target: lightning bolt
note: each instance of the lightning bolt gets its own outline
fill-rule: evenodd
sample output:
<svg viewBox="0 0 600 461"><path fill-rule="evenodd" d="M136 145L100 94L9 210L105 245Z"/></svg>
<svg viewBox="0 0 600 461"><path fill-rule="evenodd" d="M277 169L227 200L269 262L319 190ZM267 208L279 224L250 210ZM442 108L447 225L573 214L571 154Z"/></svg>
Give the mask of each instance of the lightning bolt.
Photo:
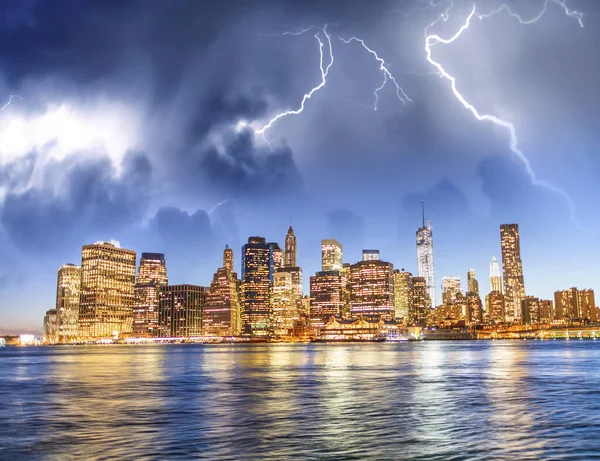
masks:
<svg viewBox="0 0 600 461"><path fill-rule="evenodd" d="M527 20L522 18L519 14L512 11L509 6L504 4L488 13L484 14L479 14L477 15L479 19L485 19L503 11L506 11L509 16L516 18L522 25L530 25L535 23L544 16L547 10L550 2L557 4L562 8L567 16L574 18L577 20L581 28L584 28L583 19L583 15L582 13L568 8L564 0L545 0L541 11L537 15L532 18Z"/></svg>
<svg viewBox="0 0 600 461"><path fill-rule="evenodd" d="M440 20L447 21L448 14L453 5L451 4L438 18L425 29L425 49L427 61L436 68L439 75L450 83L451 90L456 98L477 120L490 122L507 130L510 136L510 149L520 160L524 165L533 185L542 187L564 198L569 206L571 218L576 227L587 232L592 232L577 221L574 202L567 192L545 181L539 180L532 168L530 162L519 147L519 143L515 128L512 123L490 114L482 114L461 94L457 88L456 78L447 72L441 63L434 60L432 56L432 46L439 44L447 45L454 42L469 28L472 19L476 14L476 9L474 4L464 23L453 36L445 39L436 34L428 34L430 28ZM518 15L512 12L505 4L497 9L484 15L476 15L481 19L489 17L504 10L524 24L533 24L542 17L546 10L550 0L546 0L543 9L540 14L529 20L524 20ZM551 0L562 7L566 14L577 19L581 27L583 27L582 14L568 9L563 0Z"/></svg>
<svg viewBox="0 0 600 461"><path fill-rule="evenodd" d="M365 44L364 40L354 37L347 39L341 37L337 37L344 43L349 44L354 41L358 42L362 47L375 57L375 58L380 64L380 69L383 73L384 78L382 83L379 87L375 89L374 94L375 99L374 106L374 110L377 110L379 98L378 93L386 86L388 79L392 81L396 88L396 94L399 100L404 104L412 101L406 94L389 70L386 66L384 59L380 58L376 52Z"/></svg>
<svg viewBox="0 0 600 461"><path fill-rule="evenodd" d="M235 203L236 201L233 199L225 199L223 200L212 207L207 213L207 214L211 214L218 208L226 203L231 202Z"/></svg>
<svg viewBox="0 0 600 461"><path fill-rule="evenodd" d="M332 49L331 37L327 30L328 25L327 24L314 35L319 45L321 81L318 85L314 87L307 93L303 97L299 108L294 110L288 110L276 115L265 125L261 129L255 130L256 134L262 135L266 142L270 144L265 135L266 131L271 128L273 124L283 117L300 114L304 110L306 102L318 91L325 86L329 71L334 61L334 57ZM324 47L325 45L319 34L322 31L327 41L329 54L329 61L327 65L324 64ZM287 32L281 35L300 35L313 29L314 25L299 32Z"/></svg>
<svg viewBox="0 0 600 461"><path fill-rule="evenodd" d="M22 100L23 98L17 95L15 95L11 94L8 101L0 108L0 111L2 111L6 109L11 103L14 100L12 99L17 99Z"/></svg>

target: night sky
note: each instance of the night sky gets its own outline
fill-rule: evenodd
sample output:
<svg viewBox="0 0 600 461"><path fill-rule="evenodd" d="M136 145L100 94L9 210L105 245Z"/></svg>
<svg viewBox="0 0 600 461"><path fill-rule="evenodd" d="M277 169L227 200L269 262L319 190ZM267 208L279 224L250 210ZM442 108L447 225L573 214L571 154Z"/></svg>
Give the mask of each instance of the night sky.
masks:
<svg viewBox="0 0 600 461"><path fill-rule="evenodd" d="M119 239L123 247L142 252L165 252L170 282L209 285L227 243L234 248L238 273L241 246L251 234L283 243L291 219L298 241L298 260L304 271L304 289L307 294L309 277L320 268L320 239L333 237L343 243L345 262L356 262L362 248L377 248L394 266L416 272L415 230L420 226L421 199L425 201L426 218L432 221L438 291L443 275L465 277L468 268L475 268L483 293L489 289L488 267L492 254L500 257L499 224L519 222L526 294L548 298L556 290L572 286L600 289L596 260L600 260L600 53L600 7L595 2L567 0L566 9L583 12L583 28L559 3L549 0L545 14L534 24L524 25L503 11L484 21L476 17L455 43L434 45L432 54L456 80L459 91L480 111L511 121L536 177L564 191L576 206L574 220L565 195L533 184L524 164L510 149L510 138L506 129L476 119L454 96L449 84L425 58L425 29L450 7L445 1L218 1L120 1L5 0L0 18L0 101L18 95L0 114L0 332L40 332L44 313L55 305L56 270L62 263L80 263L82 245L99 240ZM279 118L263 137L254 133L278 113L299 108L303 96L320 83L318 32L328 59L325 23L330 34L334 58L325 85L313 94L300 114ZM474 4L456 0L445 21L439 20L429 31L447 39L459 31ZM374 92L385 78L378 61L358 43L340 41L356 35L377 52L411 101L403 104L389 78L374 111ZM544 8L544 0L511 2L511 9L525 19L534 18ZM477 14L487 14L502 3L482 0L476 3ZM315 25L302 35L283 34Z"/></svg>

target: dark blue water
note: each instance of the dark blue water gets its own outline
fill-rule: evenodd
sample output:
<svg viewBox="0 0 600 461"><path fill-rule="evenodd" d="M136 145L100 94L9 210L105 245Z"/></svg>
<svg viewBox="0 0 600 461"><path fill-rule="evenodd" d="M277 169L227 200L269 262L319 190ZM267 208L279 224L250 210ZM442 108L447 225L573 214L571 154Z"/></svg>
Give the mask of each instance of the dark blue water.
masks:
<svg viewBox="0 0 600 461"><path fill-rule="evenodd" d="M210 460L361 459L600 459L600 341L481 341L477 342L429 342L394 344L296 344L203 346L197 345L21 348L0 348L0 459L103 459L206 459Z"/></svg>

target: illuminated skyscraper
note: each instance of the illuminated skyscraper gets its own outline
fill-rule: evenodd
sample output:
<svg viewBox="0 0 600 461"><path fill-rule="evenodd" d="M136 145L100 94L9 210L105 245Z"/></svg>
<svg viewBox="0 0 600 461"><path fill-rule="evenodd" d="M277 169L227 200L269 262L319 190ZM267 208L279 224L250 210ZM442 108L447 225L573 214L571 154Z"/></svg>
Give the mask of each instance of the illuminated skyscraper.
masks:
<svg viewBox="0 0 600 461"><path fill-rule="evenodd" d="M160 296L160 289L168 284L167 270L164 255L161 253L142 253L134 290L135 298L133 312L133 332L135 336L142 337L152 337L158 335L158 312Z"/></svg>
<svg viewBox="0 0 600 461"><path fill-rule="evenodd" d="M470 293L474 293L478 295L479 295L479 285L477 280L475 276L475 271L474 269L470 269L468 270L467 279L468 287L467 292Z"/></svg>
<svg viewBox="0 0 600 461"><path fill-rule="evenodd" d="M498 291L491 291L486 297L486 308L490 321L497 323L501 323L505 322L506 309L504 303L504 297L502 293Z"/></svg>
<svg viewBox="0 0 600 461"><path fill-rule="evenodd" d="M65 264L60 267L58 271L57 283L56 306L57 319L56 320L57 340L62 343L69 342L76 340L78 333L78 324L80 300L81 288L81 267L73 264Z"/></svg>
<svg viewBox="0 0 600 461"><path fill-rule="evenodd" d="M345 280L343 280L340 271L318 271L315 276L310 277L310 294L311 300L310 304L311 308L310 314L310 318L313 322L317 321L323 323L327 321L332 316L340 316L342 312L343 302L343 287Z"/></svg>
<svg viewBox="0 0 600 461"><path fill-rule="evenodd" d="M120 248L119 242L99 242L82 247L80 312L79 319L79 337L84 339L105 338L126 335L132 333L134 296L134 289L136 266L136 252Z"/></svg>
<svg viewBox="0 0 600 461"><path fill-rule="evenodd" d="M502 293L502 277L499 264L494 254L490 266L490 272L489 276L490 282L490 291L494 291Z"/></svg>
<svg viewBox="0 0 600 461"><path fill-rule="evenodd" d="M341 271L343 263L342 260L342 246L339 242L334 239L325 239L321 241L322 263L322 272L337 271Z"/></svg>
<svg viewBox="0 0 600 461"><path fill-rule="evenodd" d="M504 284L504 295L507 321L519 320L521 317L521 301L525 296L523 270L520 252L520 241L518 224L502 224L500 228L502 256L502 264Z"/></svg>
<svg viewBox="0 0 600 461"><path fill-rule="evenodd" d="M248 334L267 336L269 332L271 314L270 295L274 272L272 245L267 243L263 237L250 237L247 244L242 247L242 271L241 292L244 332Z"/></svg>
<svg viewBox="0 0 600 461"><path fill-rule="evenodd" d="M477 293L472 292L468 292L466 296L467 303L467 307L469 323L474 324L478 324L482 323L483 319L483 310L482 303L481 299Z"/></svg>
<svg viewBox="0 0 600 461"><path fill-rule="evenodd" d="M54 344L58 342L57 319L57 313L56 309L51 309L46 312L44 317L43 332L43 339L44 343L50 344Z"/></svg>
<svg viewBox="0 0 600 461"><path fill-rule="evenodd" d="M585 289L579 291L580 297L580 317L583 319L588 320L595 323L597 319L596 310L594 291L593 289Z"/></svg>
<svg viewBox="0 0 600 461"><path fill-rule="evenodd" d="M271 298L272 318L271 325L272 333L276 336L286 336L293 330L294 322L298 317L297 306L293 298L292 281L292 277L290 273L282 270L277 270L274 275L274 280L272 288Z"/></svg>
<svg viewBox="0 0 600 461"><path fill-rule="evenodd" d="M452 276L454 277L444 276L442 279L442 300L443 304L448 305L452 305L456 299L456 297L461 291L461 282L460 277Z"/></svg>
<svg viewBox="0 0 600 461"><path fill-rule="evenodd" d="M559 319L576 319L580 318L580 299L579 290L574 287L569 289L555 292L554 295L556 317Z"/></svg>
<svg viewBox="0 0 600 461"><path fill-rule="evenodd" d="M158 328L160 337L194 338L202 336L202 315L207 291L206 287L186 284L181 285L173 285L163 286L160 291L159 312L159 317Z"/></svg>
<svg viewBox="0 0 600 461"><path fill-rule="evenodd" d="M552 319L552 301L548 300L541 300L538 298L531 296L526 296L521 302L521 308L522 312L521 316L523 324L533 324L542 322L546 322Z"/></svg>
<svg viewBox="0 0 600 461"><path fill-rule="evenodd" d="M219 268L215 274L206 295L206 299L203 311L203 335L208 336L236 336L240 334L241 330L241 310L239 296L239 281L236 274L233 270L234 264L234 259L233 251L228 247L226 247L223 254L223 267Z"/></svg>
<svg viewBox="0 0 600 461"><path fill-rule="evenodd" d="M297 267L297 243L295 235L291 224L286 236L285 243L285 254L284 267Z"/></svg>
<svg viewBox="0 0 600 461"><path fill-rule="evenodd" d="M285 253L280 247L278 243L274 242L267 243L270 247L271 255L272 270L271 277L271 284L273 281L273 275L275 270L279 269L284 267L285 257Z"/></svg>
<svg viewBox="0 0 600 461"><path fill-rule="evenodd" d="M344 319L350 319L351 317L350 303L351 299L351 279L350 275L351 263L343 263L342 268L340 272L342 287L342 304L340 316Z"/></svg>
<svg viewBox="0 0 600 461"><path fill-rule="evenodd" d="M394 295L394 291L393 264L379 260L368 260L358 262L352 265L350 269L351 291L351 297L350 306L352 318L357 318L361 316L372 319L377 319L382 318L386 320L392 320L395 314Z"/></svg>
<svg viewBox="0 0 600 461"><path fill-rule="evenodd" d="M427 325L427 316L431 308L431 302L427 288L427 283L424 277L413 277L413 293L411 310L409 313L409 322L416 325L423 326Z"/></svg>
<svg viewBox="0 0 600 461"><path fill-rule="evenodd" d="M411 309L413 293L413 278L412 273L405 271L404 268L401 270L393 270L394 284L394 295L395 317L396 320L403 319L408 323L409 316Z"/></svg>
<svg viewBox="0 0 600 461"><path fill-rule="evenodd" d="M363 261L381 260L380 259L380 251L378 250L363 249L362 252L362 257Z"/></svg>
<svg viewBox="0 0 600 461"><path fill-rule="evenodd" d="M424 205L422 203L422 226L416 233L417 259L418 275L425 279L431 306L436 306L434 260L432 230L430 220L425 227Z"/></svg>

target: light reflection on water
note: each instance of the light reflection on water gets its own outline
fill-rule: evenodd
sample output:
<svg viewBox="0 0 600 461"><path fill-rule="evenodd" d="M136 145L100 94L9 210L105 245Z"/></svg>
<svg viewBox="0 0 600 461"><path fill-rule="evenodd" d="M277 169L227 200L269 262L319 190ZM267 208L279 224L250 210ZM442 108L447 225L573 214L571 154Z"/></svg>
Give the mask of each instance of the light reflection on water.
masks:
<svg viewBox="0 0 600 461"><path fill-rule="evenodd" d="M180 345L30 348L5 348L0 350L0 422L0 459L182 459L197 458L214 460L265 459L476 459L487 458L522 459L588 459L600 457L600 342L585 341L469 342L456 341L395 344L334 344Z"/></svg>

